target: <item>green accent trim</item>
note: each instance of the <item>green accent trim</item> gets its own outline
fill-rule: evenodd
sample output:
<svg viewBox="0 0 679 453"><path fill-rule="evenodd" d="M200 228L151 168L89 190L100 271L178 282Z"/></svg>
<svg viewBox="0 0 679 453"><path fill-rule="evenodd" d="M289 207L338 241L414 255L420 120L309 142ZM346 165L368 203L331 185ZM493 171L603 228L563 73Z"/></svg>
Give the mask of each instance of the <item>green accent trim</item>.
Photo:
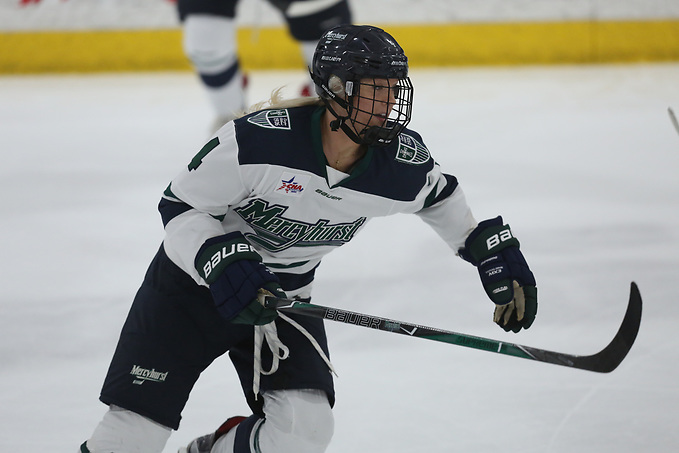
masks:
<svg viewBox="0 0 679 453"><path fill-rule="evenodd" d="M301 262L297 262L286 265L281 264L277 264L265 263L267 267L274 269L287 269L299 267L306 265L310 261L305 261Z"/></svg>
<svg viewBox="0 0 679 453"><path fill-rule="evenodd" d="M483 350L521 358L536 360L535 358L516 345L489 339L458 334L443 334L429 335L422 335L421 338L468 347L479 350Z"/></svg>
<svg viewBox="0 0 679 453"><path fill-rule="evenodd" d="M350 181L356 178L362 174L367 170L370 165L374 152L374 147L369 147L365 154L358 163L351 171L350 175L346 178L341 181L333 187L343 186Z"/></svg>
<svg viewBox="0 0 679 453"><path fill-rule="evenodd" d="M258 423L254 436L254 441L255 453L262 453L261 450L259 439L260 435L260 431L264 423L264 422L260 420L260 421L256 422Z"/></svg>
<svg viewBox="0 0 679 453"><path fill-rule="evenodd" d="M87 446L86 444L87 442L85 441L80 447L80 452L83 453L90 453L90 451Z"/></svg>
<svg viewBox="0 0 679 453"><path fill-rule="evenodd" d="M171 190L171 182L164 191L163 194L163 195L177 199L179 199Z"/></svg>
<svg viewBox="0 0 679 453"><path fill-rule="evenodd" d="M172 192L171 187L171 183L170 183L163 193L164 196L173 198L180 201L180 202L185 203L181 199ZM226 216L226 214L222 214L224 215L211 215L213 218L221 222L223 221Z"/></svg>
<svg viewBox="0 0 679 453"><path fill-rule="evenodd" d="M437 194L437 191L439 183L437 182L436 186L433 188L427 196L424 203L423 209L431 206L436 198Z"/></svg>

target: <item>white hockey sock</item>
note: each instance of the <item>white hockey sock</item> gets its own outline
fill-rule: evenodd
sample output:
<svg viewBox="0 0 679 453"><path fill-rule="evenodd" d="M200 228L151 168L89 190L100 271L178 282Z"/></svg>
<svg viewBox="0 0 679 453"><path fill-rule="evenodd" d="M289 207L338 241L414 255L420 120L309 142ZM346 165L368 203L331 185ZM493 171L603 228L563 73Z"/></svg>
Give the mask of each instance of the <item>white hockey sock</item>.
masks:
<svg viewBox="0 0 679 453"><path fill-rule="evenodd" d="M112 405L105 414L101 421L95 429L93 434L87 442L87 447L90 453L161 453L171 433L171 429L133 412Z"/></svg>
<svg viewBox="0 0 679 453"><path fill-rule="evenodd" d="M325 392L318 390L288 390L268 391L263 394L266 419L249 418L217 440L211 451L213 453L324 453L330 441L334 430L334 420Z"/></svg>
<svg viewBox="0 0 679 453"><path fill-rule="evenodd" d="M183 36L183 45L185 53L202 79L208 98L219 118L230 119L245 108L245 99L243 87L243 76L238 66L238 61L236 49L236 28L234 19L209 15L195 14L187 17L184 23Z"/></svg>
<svg viewBox="0 0 679 453"><path fill-rule="evenodd" d="M276 391L264 392L265 401L264 410L266 414L266 421L258 431L258 445L262 453L324 453L334 433L334 420L327 397L324 391L318 390L282 390Z"/></svg>

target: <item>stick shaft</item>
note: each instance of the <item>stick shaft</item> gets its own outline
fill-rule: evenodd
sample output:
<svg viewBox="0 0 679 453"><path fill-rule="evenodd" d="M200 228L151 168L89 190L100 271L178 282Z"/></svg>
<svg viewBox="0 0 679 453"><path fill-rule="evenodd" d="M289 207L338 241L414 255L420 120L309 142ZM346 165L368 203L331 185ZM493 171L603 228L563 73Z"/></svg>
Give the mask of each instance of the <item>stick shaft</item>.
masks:
<svg viewBox="0 0 679 453"><path fill-rule="evenodd" d="M598 353L590 356L580 356L562 353L450 331L396 320L293 300L266 296L265 306L287 312L389 332L414 337L452 344L470 348L552 364L598 372L609 372L616 368L624 358L634 342L640 325L642 304L640 295L636 284L632 282L629 302L625 316L618 332L609 345Z"/></svg>

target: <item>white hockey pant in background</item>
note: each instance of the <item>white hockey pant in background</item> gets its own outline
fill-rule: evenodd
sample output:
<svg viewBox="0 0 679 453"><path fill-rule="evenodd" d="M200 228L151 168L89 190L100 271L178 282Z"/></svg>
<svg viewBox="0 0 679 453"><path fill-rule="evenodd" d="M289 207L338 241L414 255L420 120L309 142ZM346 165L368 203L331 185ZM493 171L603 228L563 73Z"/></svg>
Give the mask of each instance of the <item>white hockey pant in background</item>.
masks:
<svg viewBox="0 0 679 453"><path fill-rule="evenodd" d="M186 17L183 26L183 47L185 53L200 76L209 98L218 116L229 120L245 108L245 101L243 85L243 76L239 67L237 55L236 32L235 20L231 18L204 14L192 14Z"/></svg>
<svg viewBox="0 0 679 453"><path fill-rule="evenodd" d="M213 448L211 453L322 453L326 451L334 431L334 418L325 391L306 389L304 390L280 390L263 392L265 419L261 419L251 428L250 432L239 432L240 426L234 429L218 440ZM246 449L235 446L236 436L247 436L248 440Z"/></svg>
<svg viewBox="0 0 679 453"><path fill-rule="evenodd" d="M96 428L92 436L86 443L87 448L90 453L161 453L171 433L171 429L133 412L112 405L106 413Z"/></svg>

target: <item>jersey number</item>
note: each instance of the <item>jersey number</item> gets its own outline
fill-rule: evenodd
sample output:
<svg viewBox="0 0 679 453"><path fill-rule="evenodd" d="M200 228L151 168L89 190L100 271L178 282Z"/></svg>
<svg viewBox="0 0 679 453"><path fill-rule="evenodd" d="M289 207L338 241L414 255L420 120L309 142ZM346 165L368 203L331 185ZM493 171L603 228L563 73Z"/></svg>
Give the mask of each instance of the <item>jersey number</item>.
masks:
<svg viewBox="0 0 679 453"><path fill-rule="evenodd" d="M204 146L195 156L191 161L188 166L188 170L191 171L197 169L202 163L203 158L212 150L220 144L218 137L215 137L206 144Z"/></svg>

